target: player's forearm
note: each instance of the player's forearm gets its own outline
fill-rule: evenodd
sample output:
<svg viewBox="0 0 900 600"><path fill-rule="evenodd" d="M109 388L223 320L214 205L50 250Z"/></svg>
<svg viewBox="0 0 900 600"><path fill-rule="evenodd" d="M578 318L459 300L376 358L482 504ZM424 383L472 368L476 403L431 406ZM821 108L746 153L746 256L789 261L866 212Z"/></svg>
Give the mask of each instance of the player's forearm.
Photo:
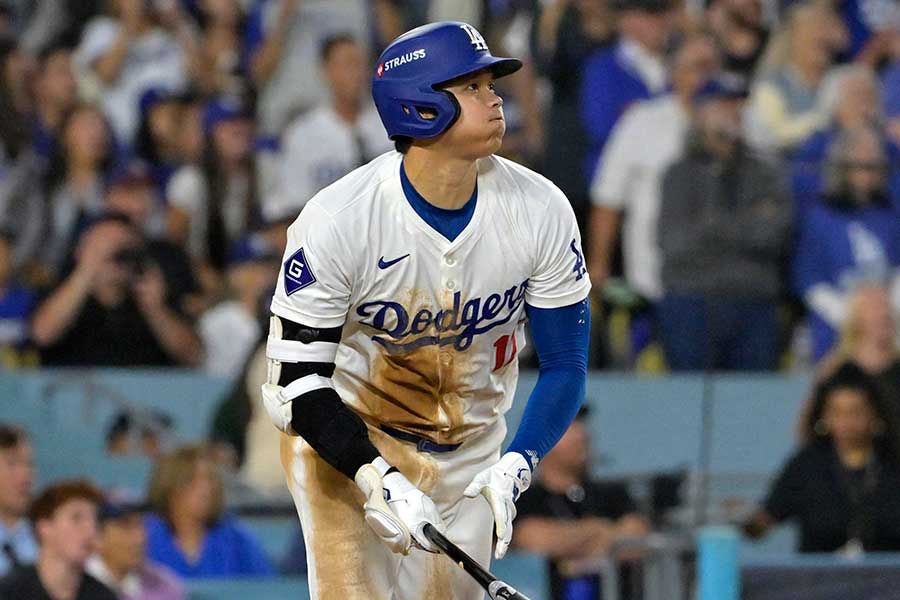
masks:
<svg viewBox="0 0 900 600"><path fill-rule="evenodd" d="M538 355L540 367L538 380L530 396L518 429L508 451L519 452L528 459L532 466L557 443L571 423L580 407L585 395L587 360L590 326L590 309L587 301L583 300L573 305L554 309L539 309L525 305L530 320L535 348Z"/></svg>
<svg viewBox="0 0 900 600"><path fill-rule="evenodd" d="M291 424L293 428L326 462L352 480L360 468L379 457L379 453L369 438L367 427L360 417L344 404L335 390L330 389L321 391L306 398L303 404L294 404L292 408L293 414Z"/></svg>
<svg viewBox="0 0 900 600"><path fill-rule="evenodd" d="M267 356L270 362L270 382L263 389L264 400L270 408L272 390L268 389L274 382L278 400L289 402L289 424L294 433L301 436L326 462L352 480L361 467L380 456L368 436L368 428L360 417L344 404L331 381L335 367L334 360L343 327L315 328L274 316L270 325L270 334L267 346Z"/></svg>

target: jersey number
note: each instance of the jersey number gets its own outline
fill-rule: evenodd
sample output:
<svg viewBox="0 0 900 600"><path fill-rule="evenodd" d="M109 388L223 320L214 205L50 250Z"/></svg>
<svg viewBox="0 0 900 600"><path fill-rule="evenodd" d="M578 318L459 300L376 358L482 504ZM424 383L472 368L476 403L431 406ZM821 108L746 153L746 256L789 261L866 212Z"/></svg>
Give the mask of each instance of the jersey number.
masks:
<svg viewBox="0 0 900 600"><path fill-rule="evenodd" d="M506 366L513 361L517 353L517 343L515 333L508 335L503 335L494 342L495 354L495 364L492 371L496 371Z"/></svg>

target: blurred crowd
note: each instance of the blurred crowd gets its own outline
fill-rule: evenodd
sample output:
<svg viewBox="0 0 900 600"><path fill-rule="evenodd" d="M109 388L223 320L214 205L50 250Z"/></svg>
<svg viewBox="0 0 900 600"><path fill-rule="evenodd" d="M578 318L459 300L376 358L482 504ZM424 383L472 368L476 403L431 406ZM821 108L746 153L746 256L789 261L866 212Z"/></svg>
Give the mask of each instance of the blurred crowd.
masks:
<svg viewBox="0 0 900 600"><path fill-rule="evenodd" d="M501 153L546 175L568 195L582 228L596 311L592 366L646 371L718 369L767 370L814 364L835 351L860 289L878 286L888 295L890 313L900 304L900 287L894 286L900 252L900 7L894 0L3 0L0 4L0 361L5 366L181 366L235 379L244 372L266 329L264 320L289 225L316 191L390 148L367 89L375 56L398 34L427 21L454 17L478 25L495 53L523 57L525 69L500 83L509 128Z"/></svg>

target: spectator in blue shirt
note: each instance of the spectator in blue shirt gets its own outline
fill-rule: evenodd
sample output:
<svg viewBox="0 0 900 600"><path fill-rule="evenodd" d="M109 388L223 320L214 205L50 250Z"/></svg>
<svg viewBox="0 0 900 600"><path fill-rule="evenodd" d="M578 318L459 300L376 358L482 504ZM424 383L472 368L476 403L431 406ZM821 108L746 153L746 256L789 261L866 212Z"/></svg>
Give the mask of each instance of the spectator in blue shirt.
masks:
<svg viewBox="0 0 900 600"><path fill-rule="evenodd" d="M823 203L812 206L800 223L793 265L793 282L796 293L802 297L810 313L813 360L819 360L832 348L838 331L846 316L849 295L857 288L866 284L890 285L900 264L900 218L891 208L886 191L886 161L881 139L873 128L859 128L841 134L831 147L828 156Z"/></svg>
<svg viewBox="0 0 900 600"><path fill-rule="evenodd" d="M7 368L13 368L29 362L28 342L30 337L28 321L35 305L36 295L29 289L16 284L12 279L12 263L13 243L9 233L0 231L0 365Z"/></svg>
<svg viewBox="0 0 900 600"><path fill-rule="evenodd" d="M27 433L18 427L0 422L0 579L15 568L32 564L37 558L38 549L32 528L27 519L27 514L31 498L34 473L31 445Z"/></svg>
<svg viewBox="0 0 900 600"><path fill-rule="evenodd" d="M616 122L632 102L650 98L664 91L669 80L664 55L672 28L671 6L668 0L618 0L618 20L619 42L610 48L598 51L586 60L582 77L580 95L580 111L583 129L587 132L589 149L584 166L587 181L592 181L598 160Z"/></svg>
<svg viewBox="0 0 900 600"><path fill-rule="evenodd" d="M147 554L149 558L168 567L184 578L241 577L267 576L275 573L274 567L255 537L234 518L224 512L223 484L212 462L201 447L185 446L163 458L158 464L152 476L149 488L148 499L154 512L146 518L148 542Z"/></svg>
<svg viewBox="0 0 900 600"><path fill-rule="evenodd" d="M823 166L830 147L841 132L852 130L860 126L880 127L884 120L882 108L882 86L875 72L865 65L853 64L835 68L829 76L822 91L830 116L830 124L826 129L816 132L803 143L792 157L791 168L794 202L799 218L808 209L810 204L821 199L823 182ZM888 182L892 204L895 208L900 208L900 171L893 170L890 174ZM885 136L881 135L885 154L891 164L900 161L900 149Z"/></svg>
<svg viewBox="0 0 900 600"><path fill-rule="evenodd" d="M893 60L883 73L884 105L885 114L887 118L887 124L888 134L894 143L900 144L900 35L898 35L896 40L893 45Z"/></svg>

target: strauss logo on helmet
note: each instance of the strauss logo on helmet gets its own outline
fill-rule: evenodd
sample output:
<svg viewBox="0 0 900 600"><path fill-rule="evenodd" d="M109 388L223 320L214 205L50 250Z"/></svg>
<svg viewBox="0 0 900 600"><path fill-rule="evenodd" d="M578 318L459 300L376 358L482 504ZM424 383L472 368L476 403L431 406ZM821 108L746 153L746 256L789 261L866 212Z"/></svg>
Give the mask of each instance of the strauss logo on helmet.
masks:
<svg viewBox="0 0 900 600"><path fill-rule="evenodd" d="M426 57L426 48L420 48L418 49L401 55L379 64L376 70L377 77L381 77L387 71L405 64L422 59Z"/></svg>

